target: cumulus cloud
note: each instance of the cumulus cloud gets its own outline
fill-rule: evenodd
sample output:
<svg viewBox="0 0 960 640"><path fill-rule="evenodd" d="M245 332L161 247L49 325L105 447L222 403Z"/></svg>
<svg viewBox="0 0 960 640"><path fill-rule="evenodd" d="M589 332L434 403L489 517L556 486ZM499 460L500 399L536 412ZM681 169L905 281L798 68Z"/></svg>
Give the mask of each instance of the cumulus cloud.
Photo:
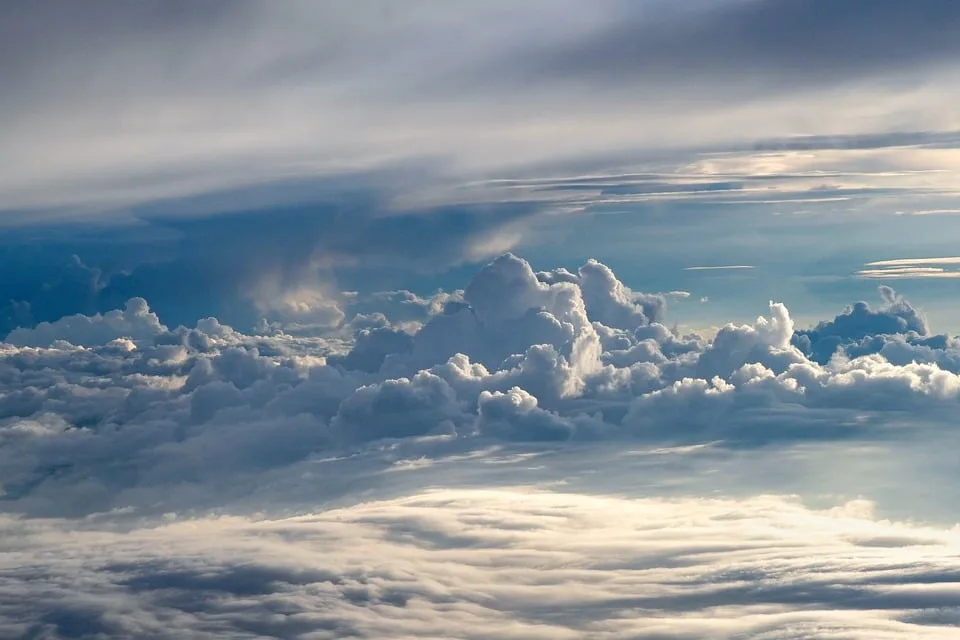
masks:
<svg viewBox="0 0 960 640"><path fill-rule="evenodd" d="M881 285L878 291L885 304L874 310L865 302L857 302L832 320L819 322L813 329L798 331L794 337L794 344L821 363L827 361L839 347L850 345L879 336L907 335L914 337L924 337L929 333L926 321L918 311L889 287Z"/></svg>
<svg viewBox="0 0 960 640"><path fill-rule="evenodd" d="M443 314L435 316L414 336L411 352L385 362L389 370L419 369L439 364L460 353L490 369L498 370L507 358L523 354L532 347L549 345L563 361L557 363L571 372L570 384L576 386L583 376L599 366L600 345L597 333L588 316L582 287L566 281L549 284L540 282L528 262L507 253L484 267L464 289L463 302L448 303ZM621 285L615 278L594 287L600 305L622 305L629 323L647 323L641 307L624 297L618 301L613 296Z"/></svg>
<svg viewBox="0 0 960 640"><path fill-rule="evenodd" d="M931 336L920 314L891 290L881 289L886 301L877 311L860 304L811 330L796 331L788 307L778 302L752 324L723 326L712 339L682 334L664 325L664 297L633 292L603 264L591 260L575 273L563 270L536 273L525 260L507 253L482 268L460 293L435 295L431 300L397 292L376 296L391 315L398 304L409 312L396 326L386 315L362 314L330 336L313 336L275 326L258 335L247 335L210 318L190 328L167 329L140 299L130 300L125 309L94 316L75 316L12 333L0 350L3 398L0 408L0 483L10 510L57 515L134 506L155 509L176 486L192 486L200 502L285 465L381 441L441 437L457 442L628 439L688 442L722 440L732 444L848 437L862 433L881 412L912 411L933 420L960 400L960 348L952 338Z"/></svg>
<svg viewBox="0 0 960 640"><path fill-rule="evenodd" d="M477 422L480 433L486 436L508 440L516 439L529 441L554 440L567 440L574 434L576 427L575 422L540 408L536 397L519 387L513 387L506 392L494 391L482 391L477 401L478 418Z"/></svg>
<svg viewBox="0 0 960 640"><path fill-rule="evenodd" d="M727 324L710 339L668 328L664 297L634 292L597 260L578 269L535 272L525 260L507 253L482 268L460 291L424 297L401 291L339 298L363 311L331 335L308 335L276 325L250 335L210 318L171 330L138 298L113 313L71 317L14 332L0 347L0 518L5 551L0 573L0 634L33 637L234 635L368 637L490 634L508 637L656 637L668 632L693 637L768 637L770 633L850 637L938 635L955 623L950 587L956 543L952 530L882 520L864 500L823 511L768 492L764 475L753 478L737 495L702 497L724 483L711 472L748 475L743 463L764 469L764 449L793 459L811 442L879 443L904 426L939 434L960 400L960 347L954 338L932 335L920 313L890 289L882 288L883 307L856 305L812 330L798 330L786 305L776 302L752 324ZM624 462L636 446L650 462L634 469ZM704 445L715 453L696 468L689 462Z"/></svg>
<svg viewBox="0 0 960 640"><path fill-rule="evenodd" d="M80 346L106 346L113 340L126 338L137 340L149 339L165 332L166 328L160 323L156 314L150 311L147 301L141 298L133 298L127 302L124 309L88 317L83 315L76 315L62 318L54 322L43 322L31 329L16 329L7 336L5 342L19 346L49 347L60 341Z"/></svg>

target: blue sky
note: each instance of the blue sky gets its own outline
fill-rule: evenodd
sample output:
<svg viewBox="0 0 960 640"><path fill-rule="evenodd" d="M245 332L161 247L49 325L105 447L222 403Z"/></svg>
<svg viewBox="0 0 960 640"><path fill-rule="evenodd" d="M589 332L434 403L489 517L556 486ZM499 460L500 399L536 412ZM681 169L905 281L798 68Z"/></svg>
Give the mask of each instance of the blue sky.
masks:
<svg viewBox="0 0 960 640"><path fill-rule="evenodd" d="M0 2L0 548L0 636L31 638L780 638L959 638L956 417L960 394L960 88L960 5L954 0L314 0Z"/></svg>

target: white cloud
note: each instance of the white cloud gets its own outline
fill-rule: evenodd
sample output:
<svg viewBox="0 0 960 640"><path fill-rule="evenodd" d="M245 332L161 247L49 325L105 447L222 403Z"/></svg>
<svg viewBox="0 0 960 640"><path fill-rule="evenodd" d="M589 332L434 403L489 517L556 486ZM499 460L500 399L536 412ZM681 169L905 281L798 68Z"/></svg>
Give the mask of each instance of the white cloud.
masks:
<svg viewBox="0 0 960 640"><path fill-rule="evenodd" d="M850 422L850 415L907 410L934 421L959 401L960 348L953 339L929 335L924 318L891 290L880 288L886 304L875 310L862 303L808 331L796 331L787 307L778 303L752 325L725 325L711 338L679 335L657 321L664 312L663 298L630 291L606 266L591 260L577 273L560 270L536 274L524 260L508 255L489 263L458 295L437 294L432 302L404 295L420 320L397 329L386 315L366 315L327 337L304 336L274 328L263 335L246 335L209 318L194 328L165 329L142 301L133 300L125 310L92 317L75 316L31 330L19 330L0 350L0 439L0 482L13 510L56 515L133 506L150 510L177 496L174 486L190 486L200 504L224 491L239 491L257 476L341 447L364 447L373 441L425 437L514 441L619 439L756 441L846 437L867 430L867 423ZM387 295L384 308L392 313L410 307ZM342 331L352 326L357 334L345 343Z"/></svg>
<svg viewBox="0 0 960 640"><path fill-rule="evenodd" d="M960 214L960 209L920 209L922 210L906 211L898 211L898 215L914 215L918 216L923 215L953 215Z"/></svg>
<svg viewBox="0 0 960 640"><path fill-rule="evenodd" d="M170 331L139 300L104 316L75 316L18 334L0 348L0 635L178 637L211 635L297 637L636 637L949 637L956 624L956 530L890 521L825 477L855 475L858 487L900 486L903 476L861 456L887 440L896 460L906 457L898 432L945 438L960 398L960 340L931 334L920 313L886 286L877 309L860 302L812 329L797 331L786 305L771 302L768 318L721 327L713 338L679 334L662 324L663 298L634 292L601 263L537 273L522 259L507 254L486 266L458 293L422 298L403 292L344 299L365 312L350 322L356 338L300 336L275 327L261 335L247 335L211 319ZM785 494L797 487L779 482L790 471L807 497L843 497L835 509L814 509ZM808 444L854 440L856 445L805 452ZM378 302L404 326L374 312Z"/></svg>
<svg viewBox="0 0 960 640"><path fill-rule="evenodd" d="M48 347L61 340L79 346L102 346L118 339L148 340L166 331L155 313L151 312L146 301L141 298L134 298L128 301L124 309L88 317L80 314L63 318L55 322L44 322L31 329L16 329L7 336L5 342L20 346L39 346Z"/></svg>
<svg viewBox="0 0 960 640"><path fill-rule="evenodd" d="M741 270L754 269L755 267L751 265L721 265L717 266L696 266L686 267L684 271L700 271L723 270Z"/></svg>
<svg viewBox="0 0 960 640"><path fill-rule="evenodd" d="M173 638L200 636L315 638L489 637L516 638L751 638L788 637L851 638L949 638L957 635L956 583L959 540L956 530L876 519L869 502L856 500L823 510L809 509L794 498L765 495L741 499L621 497L512 489L439 489L291 517L254 519L249 517L187 518L120 531L91 522L78 531L70 521L1 520L0 624L6 634L60 637L92 635Z"/></svg>
<svg viewBox="0 0 960 640"><path fill-rule="evenodd" d="M873 267L894 268L924 265L949 265L960 264L960 257L942 257L938 258L905 258L889 260L876 261L868 263L864 266Z"/></svg>
<svg viewBox="0 0 960 640"><path fill-rule="evenodd" d="M960 257L942 257L940 258L903 258L870 262L865 265L866 268L856 272L857 277L867 279L946 279L960 277L960 271L943 267L960 264Z"/></svg>

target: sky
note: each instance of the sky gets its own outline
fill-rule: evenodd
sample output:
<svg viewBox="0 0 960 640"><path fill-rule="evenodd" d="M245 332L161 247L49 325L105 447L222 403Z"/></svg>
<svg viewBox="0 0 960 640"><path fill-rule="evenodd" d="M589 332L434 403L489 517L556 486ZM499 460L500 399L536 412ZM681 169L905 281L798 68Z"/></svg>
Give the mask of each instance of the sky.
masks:
<svg viewBox="0 0 960 640"><path fill-rule="evenodd" d="M64 638L960 638L955 410L960 402L960 190L960 5L951 0L462 0L245 0L203 4L178 0L0 1L0 581L0 638Z"/></svg>

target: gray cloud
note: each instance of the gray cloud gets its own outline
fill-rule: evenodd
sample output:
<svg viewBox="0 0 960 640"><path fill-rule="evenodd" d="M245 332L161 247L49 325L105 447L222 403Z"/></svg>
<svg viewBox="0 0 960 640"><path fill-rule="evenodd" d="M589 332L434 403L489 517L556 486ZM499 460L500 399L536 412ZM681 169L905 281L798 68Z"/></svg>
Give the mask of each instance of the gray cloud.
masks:
<svg viewBox="0 0 960 640"><path fill-rule="evenodd" d="M299 315L304 323L336 324L343 319L336 308L343 305L336 287L337 275L398 269L406 273L435 273L465 262L479 261L513 247L527 235L524 223L544 210L541 203L478 204L391 211L387 185L362 187L337 184L295 206L223 212L208 203L215 215L196 215L177 210L160 212L155 208L139 212L133 224L106 228L86 225L5 231L6 255L0 255L0 264L8 264L12 275L0 287L0 298L6 305L0 318L0 332L77 313L108 312L133 297L146 297L168 322L191 324L211 314L241 326L252 326L261 315Z"/></svg>
<svg viewBox="0 0 960 640"><path fill-rule="evenodd" d="M548 75L587 81L661 82L681 85L707 83L711 91L780 90L806 84L827 84L895 71L915 70L918 65L954 62L960 48L954 35L960 24L960 8L948 0L926 0L908 5L895 0L836 2L825 0L750 0L718 3L658 15L640 4L623 13L621 20L582 39L565 42L562 51L532 57L529 81Z"/></svg>
<svg viewBox="0 0 960 640"><path fill-rule="evenodd" d="M958 13L947 0L928 0L905 8L895 1L842 3L759 0L687 3L681 11L661 1L471 3L453 10L442 2L423 0L402 5L387 0L368 4L246 1L216 8L146 1L130 8L111 2L86 3L82 10L64 1L22 8L4 5L3 98L6 171L0 182L0 207L7 223L21 210L47 210L74 216L146 202L390 167L434 163L433 187L564 162L588 164L593 171L630 152L664 157L664 151L742 148L757 141L803 133L896 139L912 129L933 137L956 126L931 108L948 99ZM917 70L924 83L893 87L904 69ZM403 185L405 193L421 193L425 186L421 180ZM853 103L850 92L829 93L853 83L860 88ZM873 110L866 128L858 110L866 104Z"/></svg>
<svg viewBox="0 0 960 640"><path fill-rule="evenodd" d="M878 291L886 304L874 310L866 302L858 302L830 321L822 321L811 329L797 331L793 339L793 344L802 349L807 355L820 362L827 362L839 348L849 348L854 353L868 353L867 342L884 342L883 337L903 335L915 340L926 338L928 333L927 322L920 313L890 287L881 286Z"/></svg>

